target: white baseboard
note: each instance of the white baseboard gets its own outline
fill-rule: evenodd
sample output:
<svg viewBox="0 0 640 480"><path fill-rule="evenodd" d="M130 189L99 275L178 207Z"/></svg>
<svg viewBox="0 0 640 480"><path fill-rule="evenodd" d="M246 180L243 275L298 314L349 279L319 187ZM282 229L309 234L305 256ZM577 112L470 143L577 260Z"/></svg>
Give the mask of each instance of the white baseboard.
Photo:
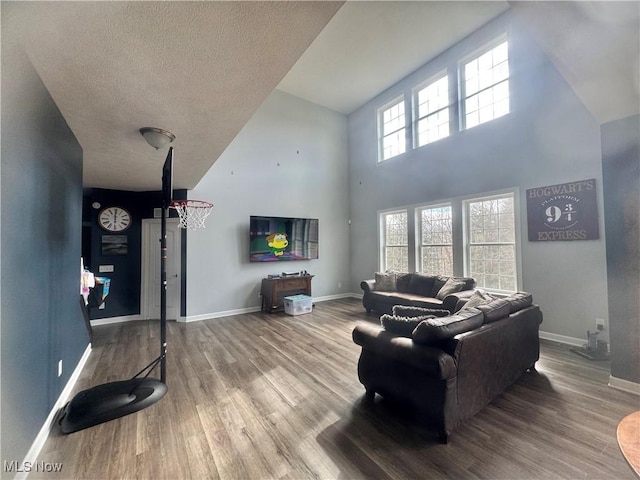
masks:
<svg viewBox="0 0 640 480"><path fill-rule="evenodd" d="M640 395L640 384L614 377L610 375L609 378L608 386L616 389L637 395ZM539 338L557 342L573 346L584 346L586 342L582 339L565 336L542 331L539 331Z"/></svg>
<svg viewBox="0 0 640 480"><path fill-rule="evenodd" d="M142 320L141 315L130 315L126 316L110 317L108 318L94 319L90 321L91 326L96 326L128 322Z"/></svg>
<svg viewBox="0 0 640 480"><path fill-rule="evenodd" d="M78 379L90 355L92 347L89 343L86 349L55 404L54 405L24 459L22 465L30 464L34 466L38 456L48 437L55 418L59 410L64 406ZM17 474L14 478L22 480L26 478L29 472L25 471Z"/></svg>
<svg viewBox="0 0 640 480"><path fill-rule="evenodd" d="M626 380L614 377L610 375L608 384L610 387L640 396L640 384Z"/></svg>
<svg viewBox="0 0 640 480"><path fill-rule="evenodd" d="M126 316L112 317L92 320L90 321L92 326L96 326L114 324L145 320L141 315L129 315L131 316ZM185 317L178 317L175 321L180 322L186 322ZM170 321L174 321L173 319L167 319Z"/></svg>
<svg viewBox="0 0 640 480"><path fill-rule="evenodd" d="M230 316L249 313L253 313L261 311L261 306L255 306L253 307L249 307L238 309L229 310L183 317L179 321L186 322L186 323ZM357 297L357 294L349 293L344 293L342 294L338 294L319 297L313 297L313 302L321 302L331 300L346 298L352 298L355 294L357 299L362 297Z"/></svg>
<svg viewBox="0 0 640 480"><path fill-rule="evenodd" d="M539 337L542 339L553 341L574 346L582 346L586 343L585 339L576 338L552 333L543 331L539 331Z"/></svg>
<svg viewBox="0 0 640 480"><path fill-rule="evenodd" d="M342 294L337 294L319 297L313 297L314 304L316 302L320 302L338 299L350 298L354 295L351 293L340 293Z"/></svg>
<svg viewBox="0 0 640 480"><path fill-rule="evenodd" d="M255 307L250 307L217 312L196 315L184 317L181 317L185 319L179 321L190 322L199 321L216 318L220 318L235 315L258 312L262 310L260 306L253 306Z"/></svg>

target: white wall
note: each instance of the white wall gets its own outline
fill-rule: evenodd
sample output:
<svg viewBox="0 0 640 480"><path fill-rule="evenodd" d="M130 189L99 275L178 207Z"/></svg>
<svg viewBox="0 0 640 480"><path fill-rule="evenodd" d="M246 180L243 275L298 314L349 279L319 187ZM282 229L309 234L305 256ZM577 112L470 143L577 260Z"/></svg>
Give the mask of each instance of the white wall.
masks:
<svg viewBox="0 0 640 480"><path fill-rule="evenodd" d="M519 24L510 25L510 16L504 15L465 39L349 116L350 196L352 226L351 289L358 292L360 280L373 277L378 265L377 238L377 211L516 187L520 192L522 251L522 289L531 292L544 313L543 331L572 339L585 339L587 329L595 330L595 317L607 319L607 289L603 216L600 129L598 124L565 81ZM414 85L447 67L450 73L457 68L457 62L505 30L509 31L511 71L511 114L463 132L454 132L447 138L382 163L377 164L376 109L403 92L409 93ZM597 179L600 240L563 242L528 242L525 189L591 178Z"/></svg>
<svg viewBox="0 0 640 480"><path fill-rule="evenodd" d="M312 282L312 295L317 298L347 293L349 281L348 170L347 145L347 121L345 116L276 90L265 102L197 186L187 194L189 198L212 201L216 206L207 221L207 229L188 232L187 267L187 320L259 307L261 302L259 295L261 279L269 274L306 270L315 276ZM319 218L319 259L310 261L249 263L249 219L250 215L264 215Z"/></svg>

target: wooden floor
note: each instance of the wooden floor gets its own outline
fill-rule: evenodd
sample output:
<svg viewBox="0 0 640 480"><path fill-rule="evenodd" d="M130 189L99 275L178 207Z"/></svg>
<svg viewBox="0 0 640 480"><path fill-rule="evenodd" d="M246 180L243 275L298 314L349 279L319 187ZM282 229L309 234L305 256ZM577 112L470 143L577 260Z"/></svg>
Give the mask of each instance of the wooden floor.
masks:
<svg viewBox="0 0 640 480"><path fill-rule="evenodd" d="M372 405L362 401L364 392L355 372L360 349L350 338L356 321L377 321L365 314L359 300L347 299L317 303L312 313L295 317L257 313L183 324L169 323L168 393L160 402L135 414L65 436L53 430L37 460L63 463L61 473L31 474L28 478L101 479L432 479L436 478L477 479L635 479L616 444L616 427L621 418L640 407L640 398L608 387L608 364L590 361L569 352L566 346L544 342L537 373L529 373L454 433L448 446L439 444L432 433L416 425L378 396ZM93 351L75 390L130 377L158 354L157 322L133 322L95 328Z"/></svg>

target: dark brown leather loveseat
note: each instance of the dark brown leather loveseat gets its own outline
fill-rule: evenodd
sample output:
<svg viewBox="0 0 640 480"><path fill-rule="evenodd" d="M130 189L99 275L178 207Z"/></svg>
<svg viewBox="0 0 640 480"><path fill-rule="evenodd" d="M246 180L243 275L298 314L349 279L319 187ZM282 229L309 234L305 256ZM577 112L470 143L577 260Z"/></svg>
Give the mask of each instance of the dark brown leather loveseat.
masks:
<svg viewBox="0 0 640 480"><path fill-rule="evenodd" d="M469 299L460 299L455 314L448 317L427 319L413 318L413 322L419 322L413 330L404 327L405 334L395 333L379 325L360 321L353 331L353 339L362 349L358 364L358 377L365 388L367 397L372 399L375 393L411 406L426 423L436 428L441 441L446 443L452 431L499 395L528 369L533 369L539 357L539 327L543 319L540 308L532 303L532 295L520 291L506 298L492 299L474 307L460 309Z"/></svg>
<svg viewBox="0 0 640 480"><path fill-rule="evenodd" d="M391 313L393 305L406 305L437 309L443 309L453 312L459 299L458 292L468 292L474 288L476 284L475 279L468 277L452 277L437 275L429 275L421 273L406 273L389 272L385 273L376 273L374 279L365 280L360 283L363 290L363 305L369 314L372 310L380 314Z"/></svg>

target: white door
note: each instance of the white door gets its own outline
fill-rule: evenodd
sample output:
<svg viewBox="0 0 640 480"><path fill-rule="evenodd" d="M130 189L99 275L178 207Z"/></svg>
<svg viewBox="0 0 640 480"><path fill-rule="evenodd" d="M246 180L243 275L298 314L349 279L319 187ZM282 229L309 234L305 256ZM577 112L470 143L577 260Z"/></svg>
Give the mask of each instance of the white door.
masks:
<svg viewBox="0 0 640 480"><path fill-rule="evenodd" d="M143 224L143 253L142 257L143 261L142 270L143 274L141 294L142 314L144 319L160 319L161 279L160 238L161 234L161 219L144 219ZM167 287L167 320L178 320L180 316L180 283L181 261L181 230L178 225L178 219L167 219L166 233L167 237L167 254L166 265Z"/></svg>

